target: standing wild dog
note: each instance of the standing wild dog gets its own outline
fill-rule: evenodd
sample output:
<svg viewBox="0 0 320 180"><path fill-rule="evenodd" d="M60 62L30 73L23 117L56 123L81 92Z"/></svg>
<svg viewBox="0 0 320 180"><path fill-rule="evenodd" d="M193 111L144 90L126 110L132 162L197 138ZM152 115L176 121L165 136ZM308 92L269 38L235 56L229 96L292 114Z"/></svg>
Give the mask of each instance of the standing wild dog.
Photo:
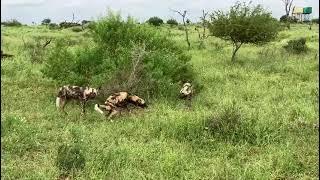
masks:
<svg viewBox="0 0 320 180"><path fill-rule="evenodd" d="M135 95L132 95L127 92L117 92L119 93L115 93L109 96L105 102L104 105L95 104L95 105L94 109L98 112L102 114L109 115L108 118L109 119L113 118L111 117L119 113L120 109L125 108L127 108L128 103L129 104L133 104L140 107L144 108L147 107L147 106L144 100L141 98ZM106 113L101 109L103 109L108 112Z"/></svg>
<svg viewBox="0 0 320 180"><path fill-rule="evenodd" d="M187 83L189 82L185 83L184 82L182 89L180 91L180 98L187 100L189 102L188 105L190 108L191 104L191 99L193 95L194 91L193 92L193 88L191 84L192 83Z"/></svg>
<svg viewBox="0 0 320 180"><path fill-rule="evenodd" d="M58 94L56 98L56 107L63 111L65 113L64 108L67 102L68 101L72 99L80 101L81 107L81 113L84 113L85 111L85 106L86 102L90 99L94 99L98 94L98 90L100 89L100 87L97 89L88 87L71 86L67 85L62 87L61 87L58 92Z"/></svg>

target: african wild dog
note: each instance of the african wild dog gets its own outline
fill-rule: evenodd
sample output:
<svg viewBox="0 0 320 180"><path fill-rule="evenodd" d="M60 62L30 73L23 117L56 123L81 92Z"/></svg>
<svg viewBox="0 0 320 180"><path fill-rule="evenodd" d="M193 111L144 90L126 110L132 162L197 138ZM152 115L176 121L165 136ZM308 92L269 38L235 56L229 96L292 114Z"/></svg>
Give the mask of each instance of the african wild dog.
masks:
<svg viewBox="0 0 320 180"><path fill-rule="evenodd" d="M193 94L193 89L191 84L189 83L184 83L182 89L180 91L180 97L183 98L187 99L191 99L191 98Z"/></svg>
<svg viewBox="0 0 320 180"><path fill-rule="evenodd" d="M90 99L94 99L98 94L98 90L100 90L100 86L98 89L88 87L84 87L65 85L67 86L60 87L58 94L56 98L56 107L63 111L64 113L64 107L68 101L72 99L80 101L81 107L81 112L84 113L85 111L85 106L86 102Z"/></svg>
<svg viewBox="0 0 320 180"><path fill-rule="evenodd" d="M187 100L188 100L189 103L188 104L189 108L191 105L191 99L193 95L194 91L193 92L193 88L191 84L192 83L187 83L189 82L185 83L184 82L182 89L180 91L180 98Z"/></svg>
<svg viewBox="0 0 320 180"><path fill-rule="evenodd" d="M133 104L140 107L144 108L147 107L147 106L144 100L141 98L135 95L132 95L127 92L117 92L119 93L115 93L109 96L105 102L104 105L95 104L95 105L94 109L101 114L109 115L108 118L109 119L113 118L111 117L119 113L120 109L125 108L127 108L128 103L129 104ZM101 109L103 109L108 112L105 114L105 112Z"/></svg>

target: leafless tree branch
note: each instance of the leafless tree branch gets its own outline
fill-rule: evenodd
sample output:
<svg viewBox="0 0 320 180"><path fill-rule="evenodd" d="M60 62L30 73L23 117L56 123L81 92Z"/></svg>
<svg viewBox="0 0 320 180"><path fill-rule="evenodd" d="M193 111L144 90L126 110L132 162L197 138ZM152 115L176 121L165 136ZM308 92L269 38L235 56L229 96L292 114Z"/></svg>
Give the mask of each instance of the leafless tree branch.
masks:
<svg viewBox="0 0 320 180"><path fill-rule="evenodd" d="M188 49L190 49L190 43L189 39L187 26L185 20L187 12L188 11L184 10L183 13L179 11L171 9L169 10L173 10L172 11L177 13L181 16L182 16L183 23L186 36L186 40L188 45Z"/></svg>

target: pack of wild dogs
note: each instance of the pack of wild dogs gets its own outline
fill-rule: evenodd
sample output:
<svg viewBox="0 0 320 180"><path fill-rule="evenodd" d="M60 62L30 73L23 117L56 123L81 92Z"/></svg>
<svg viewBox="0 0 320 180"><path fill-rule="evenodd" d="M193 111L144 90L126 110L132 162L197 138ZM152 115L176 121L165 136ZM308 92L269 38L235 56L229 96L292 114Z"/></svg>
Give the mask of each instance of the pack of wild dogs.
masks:
<svg viewBox="0 0 320 180"><path fill-rule="evenodd" d="M131 104L138 107L143 108L147 107L145 100L136 95L132 94L128 92L117 92L112 94L107 98L103 104L94 104L94 110L110 119L121 112L122 110L127 108ZM95 99L99 93L102 87L96 88L86 87L74 86L66 85L59 88L58 93L56 99L56 105L61 111L65 113L64 108L67 102L71 100L75 100L80 102L81 108L81 113L84 114L85 112L85 107L88 100ZM180 91L180 98L184 99L190 103L194 92L193 88L191 83L186 82L188 83L184 83Z"/></svg>

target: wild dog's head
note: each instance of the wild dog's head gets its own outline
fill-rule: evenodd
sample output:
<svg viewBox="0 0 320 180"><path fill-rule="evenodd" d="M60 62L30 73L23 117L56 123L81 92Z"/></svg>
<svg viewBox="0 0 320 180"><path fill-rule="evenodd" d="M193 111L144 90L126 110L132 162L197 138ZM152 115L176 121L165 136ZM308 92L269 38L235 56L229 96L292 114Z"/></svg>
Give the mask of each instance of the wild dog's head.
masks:
<svg viewBox="0 0 320 180"><path fill-rule="evenodd" d="M144 100L141 98L135 95L130 95L128 98L130 102L140 107L145 108L147 107L147 105L145 101L146 100Z"/></svg>
<svg viewBox="0 0 320 180"><path fill-rule="evenodd" d="M192 93L192 87L191 83L187 83L189 82L185 83L184 82L182 89L180 90L180 94L182 97L185 96L190 96Z"/></svg>
<svg viewBox="0 0 320 180"><path fill-rule="evenodd" d="M86 87L84 91L84 96L88 98L88 99L92 99L96 97L101 89L101 87L97 88L94 88Z"/></svg>

